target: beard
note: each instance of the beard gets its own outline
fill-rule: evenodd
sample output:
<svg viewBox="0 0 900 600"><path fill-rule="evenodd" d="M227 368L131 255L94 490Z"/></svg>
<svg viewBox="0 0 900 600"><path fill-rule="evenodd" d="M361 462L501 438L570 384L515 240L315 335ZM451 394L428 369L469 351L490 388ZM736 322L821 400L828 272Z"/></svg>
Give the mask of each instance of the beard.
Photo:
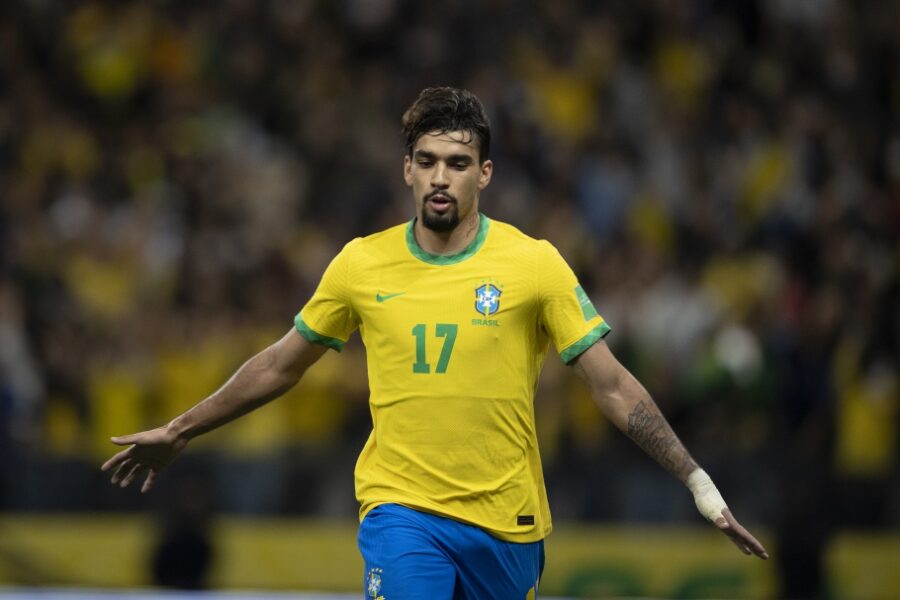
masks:
<svg viewBox="0 0 900 600"><path fill-rule="evenodd" d="M422 214L422 224L427 228L433 231L440 232L446 232L451 231L456 228L460 221L456 201L455 199L451 197L451 202L446 212L442 214L433 212L429 208L427 203L428 199L437 194L429 194L424 199ZM449 197L446 193L441 195Z"/></svg>

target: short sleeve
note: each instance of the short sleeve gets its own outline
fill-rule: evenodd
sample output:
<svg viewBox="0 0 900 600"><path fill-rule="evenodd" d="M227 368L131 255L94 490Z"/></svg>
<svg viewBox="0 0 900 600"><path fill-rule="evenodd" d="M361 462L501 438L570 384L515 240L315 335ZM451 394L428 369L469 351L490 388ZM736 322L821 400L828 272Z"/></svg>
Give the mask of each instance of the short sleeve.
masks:
<svg viewBox="0 0 900 600"><path fill-rule="evenodd" d="M595 343L609 333L610 327L598 313L569 266L556 249L549 242L541 241L538 249L537 266L541 324L550 336L562 360L568 364Z"/></svg>
<svg viewBox="0 0 900 600"><path fill-rule="evenodd" d="M325 345L339 352L353 332L358 328L359 320L350 300L350 291L352 256L357 240L353 240L344 247L328 266L314 294L294 319L295 327L309 342Z"/></svg>

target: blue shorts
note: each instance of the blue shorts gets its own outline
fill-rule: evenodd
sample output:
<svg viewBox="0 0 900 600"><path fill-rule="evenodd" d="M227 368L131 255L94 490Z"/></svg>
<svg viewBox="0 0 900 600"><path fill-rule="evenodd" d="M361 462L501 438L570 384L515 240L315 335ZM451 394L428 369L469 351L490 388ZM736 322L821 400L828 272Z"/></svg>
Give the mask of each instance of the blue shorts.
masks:
<svg viewBox="0 0 900 600"><path fill-rule="evenodd" d="M530 600L537 597L537 585L544 566L544 541L529 543L507 542L494 537L478 527L394 504L387 504L371 509L359 527L358 542L365 564L364 587L366 600Z"/></svg>

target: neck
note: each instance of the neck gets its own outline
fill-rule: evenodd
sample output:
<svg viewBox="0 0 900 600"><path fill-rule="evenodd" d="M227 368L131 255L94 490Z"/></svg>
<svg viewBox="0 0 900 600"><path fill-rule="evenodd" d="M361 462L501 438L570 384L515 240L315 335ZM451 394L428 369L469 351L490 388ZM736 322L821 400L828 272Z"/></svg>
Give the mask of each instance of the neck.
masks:
<svg viewBox="0 0 900 600"><path fill-rule="evenodd" d="M417 218L414 228L414 233L418 244L424 251L434 255L445 256L456 254L463 251L475 238L478 232L480 224L480 216L477 210L474 210L460 222L453 230L441 232L429 229L424 226L421 218Z"/></svg>

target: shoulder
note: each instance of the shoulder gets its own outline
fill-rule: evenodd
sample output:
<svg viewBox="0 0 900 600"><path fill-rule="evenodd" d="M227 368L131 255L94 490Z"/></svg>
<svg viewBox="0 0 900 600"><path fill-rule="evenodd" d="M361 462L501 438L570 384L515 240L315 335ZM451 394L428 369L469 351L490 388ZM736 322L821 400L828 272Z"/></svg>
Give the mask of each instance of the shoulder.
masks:
<svg viewBox="0 0 900 600"><path fill-rule="evenodd" d="M341 252L354 255L363 254L370 254L379 250L390 248L405 239L406 234L407 222L363 237L354 238L346 244Z"/></svg>
<svg viewBox="0 0 900 600"><path fill-rule="evenodd" d="M515 226L508 223L492 219L490 219L490 234L499 243L515 246L523 250L538 251L541 246L550 243L545 240L539 240L523 232Z"/></svg>
<svg viewBox="0 0 900 600"><path fill-rule="evenodd" d="M496 236L496 242L512 249L521 255L545 260L554 258L559 256L559 252L551 242L545 239L537 239L523 232L513 225L492 219L490 224L492 234Z"/></svg>
<svg viewBox="0 0 900 600"><path fill-rule="evenodd" d="M395 253L405 242L406 229L408 224L404 223L363 237L354 238L345 245L341 252L355 262L361 261L365 262Z"/></svg>
<svg viewBox="0 0 900 600"><path fill-rule="evenodd" d="M401 241L405 239L407 229L409 226L409 222L405 222L388 228L384 230L374 233L358 239L362 245L373 247L377 247L386 243L394 243L399 239Z"/></svg>

